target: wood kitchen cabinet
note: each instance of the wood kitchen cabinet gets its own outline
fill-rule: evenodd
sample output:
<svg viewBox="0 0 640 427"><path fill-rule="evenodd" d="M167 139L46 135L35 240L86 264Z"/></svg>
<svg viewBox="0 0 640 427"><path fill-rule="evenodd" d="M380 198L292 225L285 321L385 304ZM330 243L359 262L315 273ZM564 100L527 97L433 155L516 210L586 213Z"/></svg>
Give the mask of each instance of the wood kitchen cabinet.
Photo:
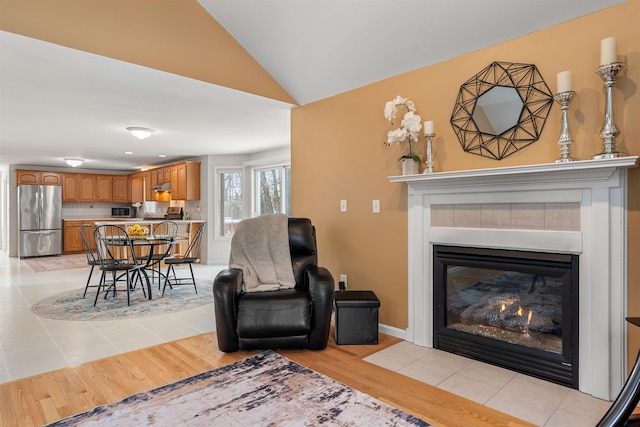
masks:
<svg viewBox="0 0 640 427"><path fill-rule="evenodd" d="M145 200L148 201L155 201L155 192L151 190L151 186L157 184L157 180L156 179L156 184L153 184L152 180L152 176L158 176L154 174L156 173L151 173L154 171L150 171L145 173Z"/></svg>
<svg viewBox="0 0 640 427"><path fill-rule="evenodd" d="M95 175L96 185L96 190L95 201L102 202L111 202L113 198L113 181L111 176L105 175Z"/></svg>
<svg viewBox="0 0 640 427"><path fill-rule="evenodd" d="M62 185L62 178L60 173L44 171L22 170L16 170L17 176L17 183L18 185L22 184L33 185L41 184L46 185Z"/></svg>
<svg viewBox="0 0 640 427"><path fill-rule="evenodd" d="M200 162L184 162L171 167L172 172L171 177L171 200L200 200Z"/></svg>
<svg viewBox="0 0 640 427"><path fill-rule="evenodd" d="M80 234L80 226L84 223L81 221L64 221L63 252L66 254L83 252L83 247L82 240Z"/></svg>
<svg viewBox="0 0 640 427"><path fill-rule="evenodd" d="M96 195L96 176L89 174L79 174L78 183L79 188L78 195L78 202L91 202L95 201Z"/></svg>
<svg viewBox="0 0 640 427"><path fill-rule="evenodd" d="M127 176L116 176L118 175L112 177L112 201L118 203L127 203L131 202L129 187L130 178Z"/></svg>
<svg viewBox="0 0 640 427"><path fill-rule="evenodd" d="M129 180L130 184L130 202L135 203L144 203L145 183L145 177L142 173L137 175L132 175Z"/></svg>
<svg viewBox="0 0 640 427"><path fill-rule="evenodd" d="M78 182L78 174L64 173L62 175L62 202L78 202L78 188L79 190Z"/></svg>
<svg viewBox="0 0 640 427"><path fill-rule="evenodd" d="M171 171L172 167L166 167L162 168L162 174L163 176L161 184L162 183L166 183L171 182Z"/></svg>

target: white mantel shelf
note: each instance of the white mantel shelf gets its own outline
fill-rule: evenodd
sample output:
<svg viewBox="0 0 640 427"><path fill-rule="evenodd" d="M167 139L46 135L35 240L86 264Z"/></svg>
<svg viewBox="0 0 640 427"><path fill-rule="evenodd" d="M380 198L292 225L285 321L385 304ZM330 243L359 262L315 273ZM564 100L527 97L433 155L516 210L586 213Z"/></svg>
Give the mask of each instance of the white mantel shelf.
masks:
<svg viewBox="0 0 640 427"><path fill-rule="evenodd" d="M561 163L551 163L532 165L443 172L437 172L429 174L421 174L394 176L387 177L390 182L405 182L409 184L427 183L431 186L442 184L449 186L454 185L476 184L480 181L485 184L489 181L503 182L508 179L510 183L529 180L533 177L543 177L551 181L557 180L570 175L575 179L585 178L591 180L600 178L607 179L618 168L627 168L636 167L638 162L638 156L629 156L610 159L577 161Z"/></svg>
<svg viewBox="0 0 640 427"><path fill-rule="evenodd" d="M627 327L626 323L628 270L627 169L638 166L638 155L619 158L422 174L388 177L390 182L405 182L408 187L408 326L405 336L408 341L427 347L433 347L433 246L439 244L579 254L579 390L603 399L613 400L623 385L627 372ZM454 214L459 205L461 211L500 205L520 206L530 204L550 205L567 202L578 209L578 217L568 229L541 228L525 223L525 227L490 227L432 221L432 212L453 206Z"/></svg>

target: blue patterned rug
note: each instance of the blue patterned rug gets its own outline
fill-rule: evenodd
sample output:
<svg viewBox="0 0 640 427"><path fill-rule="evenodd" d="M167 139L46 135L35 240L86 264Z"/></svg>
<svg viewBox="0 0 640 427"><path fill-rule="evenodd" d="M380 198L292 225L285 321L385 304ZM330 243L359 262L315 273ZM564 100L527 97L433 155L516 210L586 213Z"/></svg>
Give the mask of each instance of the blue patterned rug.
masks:
<svg viewBox="0 0 640 427"><path fill-rule="evenodd" d="M82 298L84 288L76 290L63 292L41 300L32 306L32 311L42 317L61 320L103 320L126 319L158 315L187 310L213 303L212 281L196 280L198 293L195 293L193 286L174 286L173 290L167 287L164 297L161 297L162 292L158 290L157 286L152 287L152 300L145 299L140 287L129 294L131 305L127 305L127 293L119 290L115 297L110 293L106 299L101 294L94 308L94 301L96 288L89 288L86 298Z"/></svg>
<svg viewBox="0 0 640 427"><path fill-rule="evenodd" d="M100 426L306 426L431 426L424 421L292 361L272 351L268 351L240 361L146 392L133 395L121 401L100 407L59 421L49 425L59 427L87 425Z"/></svg>

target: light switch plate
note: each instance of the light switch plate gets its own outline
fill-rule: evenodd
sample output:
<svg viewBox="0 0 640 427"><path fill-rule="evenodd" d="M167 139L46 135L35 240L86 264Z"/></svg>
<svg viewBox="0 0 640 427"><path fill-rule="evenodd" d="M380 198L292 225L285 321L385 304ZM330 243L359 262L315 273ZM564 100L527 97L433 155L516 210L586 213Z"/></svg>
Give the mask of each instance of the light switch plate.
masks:
<svg viewBox="0 0 640 427"><path fill-rule="evenodd" d="M340 211L343 212L347 212L347 200L341 200L340 203Z"/></svg>
<svg viewBox="0 0 640 427"><path fill-rule="evenodd" d="M373 200L372 205L372 209L373 213L380 213L380 200Z"/></svg>

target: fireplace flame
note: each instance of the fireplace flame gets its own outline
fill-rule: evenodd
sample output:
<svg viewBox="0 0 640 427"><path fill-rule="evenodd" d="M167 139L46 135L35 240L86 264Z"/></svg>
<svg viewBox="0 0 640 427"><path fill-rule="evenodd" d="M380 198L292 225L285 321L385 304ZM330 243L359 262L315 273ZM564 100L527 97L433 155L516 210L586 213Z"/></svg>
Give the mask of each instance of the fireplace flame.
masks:
<svg viewBox="0 0 640 427"><path fill-rule="evenodd" d="M529 310L528 318L527 323L527 325L529 325L532 318L532 310Z"/></svg>

